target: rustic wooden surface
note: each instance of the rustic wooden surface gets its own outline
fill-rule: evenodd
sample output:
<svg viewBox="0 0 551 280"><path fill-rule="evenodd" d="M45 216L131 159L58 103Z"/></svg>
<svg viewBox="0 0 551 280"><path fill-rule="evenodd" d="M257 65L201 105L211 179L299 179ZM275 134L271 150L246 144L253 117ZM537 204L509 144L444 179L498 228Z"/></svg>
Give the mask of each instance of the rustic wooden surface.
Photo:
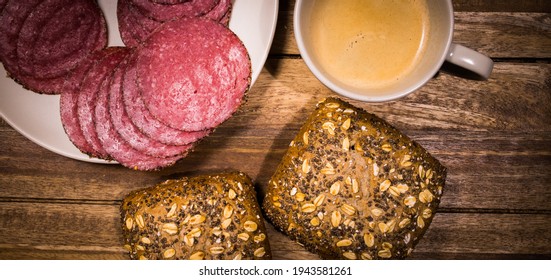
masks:
<svg viewBox="0 0 551 280"><path fill-rule="evenodd" d="M428 231L412 255L412 259L550 259L551 253L551 0L519 1L456 0L454 4L456 21L454 40L488 55L496 61L495 69L489 81L474 80L447 65L425 87L402 100L381 104L352 103L382 117L424 146L450 170L441 206ZM290 141L317 102L333 94L315 79L301 59L294 40L292 20L294 1L280 1L280 10L274 43L264 69L248 96L248 101L235 116L226 122L196 148L191 155L174 166L158 172L137 172L115 165L103 165L77 161L55 154L36 145L0 120L0 259L123 259L127 257L122 247L118 208L120 201L129 191L149 186L168 178L230 170L241 170L253 178L261 194ZM274 259L313 259L317 258L267 224Z"/></svg>

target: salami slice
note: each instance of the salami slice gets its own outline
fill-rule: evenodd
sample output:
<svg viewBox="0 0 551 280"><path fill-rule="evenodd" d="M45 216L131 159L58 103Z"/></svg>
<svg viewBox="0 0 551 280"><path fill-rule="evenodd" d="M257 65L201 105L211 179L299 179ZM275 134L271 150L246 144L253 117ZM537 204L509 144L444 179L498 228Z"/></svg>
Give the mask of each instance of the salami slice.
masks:
<svg viewBox="0 0 551 280"><path fill-rule="evenodd" d="M166 157L160 158L145 154L131 147L117 132L111 120L109 105L109 99L112 93L120 92L123 67L117 67L101 84L98 93L94 112L95 118L95 128L100 142L105 151L115 160L122 165L126 167L138 170L155 170L172 165L187 154L187 152L191 149L191 145L183 146L176 156Z"/></svg>
<svg viewBox="0 0 551 280"><path fill-rule="evenodd" d="M126 71L126 63L121 63L115 72L112 79L108 99L108 110L110 117L110 121L114 129L118 134L128 145L137 150L150 156L159 157L169 157L182 155L188 152L191 147L188 145L167 145L160 142L149 137L143 133L132 123L125 110L122 93L122 84L124 71ZM96 119L99 124L103 121L98 120L98 114L96 114ZM103 100L98 103L104 102Z"/></svg>
<svg viewBox="0 0 551 280"><path fill-rule="evenodd" d="M109 155L102 146L98 138L95 127L94 113L98 91L101 84L110 74L115 68L125 57L128 53L129 49L120 47L111 47L117 50L109 53L95 64L88 72L81 85L77 103L77 114L81 129L85 139L93 147L93 152L88 155L103 159L110 159Z"/></svg>
<svg viewBox="0 0 551 280"><path fill-rule="evenodd" d="M103 48L107 43L106 23L96 4L86 0L79 0L66 7L70 8L60 21L44 18L44 14L56 13L51 7L60 7L55 4L66 3L61 0L29 0L27 1L8 1L0 17L0 56L9 76L25 88L39 93L56 94L61 92L67 74L75 68L89 53L84 54L84 50ZM88 13L94 9L97 13L92 16L95 20L93 26L74 22L83 15L75 12L83 7ZM69 37L75 36L79 33L81 38L87 37L88 45L82 45L82 41L72 44L72 49L66 44ZM91 19L89 14L85 19ZM40 49L33 49L38 45ZM86 36L82 33L91 33ZM33 59L38 56L38 60ZM89 20L86 22L93 23Z"/></svg>
<svg viewBox="0 0 551 280"><path fill-rule="evenodd" d="M141 48L137 50L137 83L145 104L151 115L166 125L177 129L189 131L197 131L214 128L230 117L239 107L250 85L251 73L251 63L246 48L238 37L230 30L223 25L212 20L201 18L183 18L179 20L165 23L163 27L151 35Z"/></svg>
<svg viewBox="0 0 551 280"><path fill-rule="evenodd" d="M229 15L231 12L232 5L232 1L230 0L220 0L218 4L210 11L206 14L205 13L204 17L220 22L225 25L228 26L229 22Z"/></svg>
<svg viewBox="0 0 551 280"><path fill-rule="evenodd" d="M125 107L125 111L131 121L138 129L151 138L168 145L185 145L196 141L204 137L210 133L210 130L196 131L184 131L172 128L160 122L152 116L147 109L137 86L136 75L136 52L133 57L129 60L123 80L123 85L122 94Z"/></svg>
<svg viewBox="0 0 551 280"><path fill-rule="evenodd" d="M139 10L142 14L152 19L163 22L185 17L196 17L204 15L210 11L218 4L219 0L191 0L186 2L170 5L156 3L149 0L130 0Z"/></svg>
<svg viewBox="0 0 551 280"><path fill-rule="evenodd" d="M118 50L115 48L106 48L106 49L95 52L82 61L66 81L61 92L60 99L60 116L63 127L70 141L81 151L86 154L93 154L94 152L92 145L87 142L80 126L77 110L81 84L91 68L98 62L96 62L109 54Z"/></svg>
<svg viewBox="0 0 551 280"><path fill-rule="evenodd" d="M163 23L148 18L139 12L135 6L128 0L119 0L117 4L117 14L121 38L126 46L136 46L147 39L152 32Z"/></svg>
<svg viewBox="0 0 551 280"><path fill-rule="evenodd" d="M37 6L24 22L17 41L17 51L19 68L22 74L40 78L51 78L63 76L69 72L85 57L95 51L106 47L107 41L107 33L106 22L100 9L95 1L83 0L45 0Z"/></svg>
<svg viewBox="0 0 551 280"><path fill-rule="evenodd" d="M17 68L17 40L24 22L29 15L34 9L37 4L43 0L36 0L18 1L13 0L5 2L5 6L0 14L0 58L5 67L8 72L14 72Z"/></svg>
<svg viewBox="0 0 551 280"><path fill-rule="evenodd" d="M191 0L150 0L150 1L158 4L162 4L169 5L178 4L190 1Z"/></svg>

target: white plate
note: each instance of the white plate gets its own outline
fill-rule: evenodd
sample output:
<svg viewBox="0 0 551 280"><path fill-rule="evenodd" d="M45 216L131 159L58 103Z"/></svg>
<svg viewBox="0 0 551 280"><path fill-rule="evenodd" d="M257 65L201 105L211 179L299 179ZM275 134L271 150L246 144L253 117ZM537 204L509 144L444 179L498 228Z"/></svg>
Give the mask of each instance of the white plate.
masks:
<svg viewBox="0 0 551 280"><path fill-rule="evenodd" d="M59 96L38 94L24 89L6 76L4 68L0 66L0 116L17 131L32 141L45 148L58 154L71 158L84 161L100 163L111 163L106 161L89 157L78 150L70 141L65 133L60 120ZM278 9L278 0L235 0L230 21L230 27L241 39L248 50L252 61L252 85L256 81L267 58L272 42L276 25ZM99 3L105 14L109 30L109 46L123 46L120 38L116 16L116 1L108 0L98 0Z"/></svg>

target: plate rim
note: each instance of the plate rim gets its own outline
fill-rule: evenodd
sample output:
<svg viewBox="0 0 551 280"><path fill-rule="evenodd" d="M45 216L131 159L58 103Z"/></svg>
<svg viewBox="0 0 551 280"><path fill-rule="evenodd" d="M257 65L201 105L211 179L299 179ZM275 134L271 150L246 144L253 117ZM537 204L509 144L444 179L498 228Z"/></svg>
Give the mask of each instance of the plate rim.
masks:
<svg viewBox="0 0 551 280"><path fill-rule="evenodd" d="M72 151L68 151L66 148L53 146L50 143L46 142L40 137L30 132L19 122L13 120L8 114L4 112L2 105L0 103L0 117L9 125L20 134L34 143L50 151L65 157L85 162L108 164L119 164L115 161L111 161L90 157L84 153L76 154ZM257 80L268 57L273 41L277 24L279 5L279 0L234 0L232 3L250 1L272 4L272 11L270 20L266 20L265 24L269 24L269 28L270 33L262 54L258 58L258 65L253 65L251 71L252 71L251 82L249 92ZM46 96L59 104L60 95L43 95L33 92L29 93L42 97ZM6 75L0 79L6 79L2 83L16 83ZM99 0L101 7L101 2L109 1L108 5L116 5L117 1L105 0ZM118 34L118 25L110 28L109 32L116 31ZM29 91L17 84L21 91L21 94L27 94L23 91ZM4 88L0 88L0 97L4 96ZM120 40L120 35L116 34L115 41ZM117 43L112 44L112 37L109 46L117 45ZM255 66L258 67L258 71L254 72ZM65 134L68 142L72 143ZM60 118L59 113L55 118ZM59 112L59 105L56 107ZM231 28L231 19L230 21L230 30ZM232 29L232 31L237 32ZM247 46L244 41L245 46ZM4 70L2 65L2 70ZM77 151L78 149L74 147Z"/></svg>

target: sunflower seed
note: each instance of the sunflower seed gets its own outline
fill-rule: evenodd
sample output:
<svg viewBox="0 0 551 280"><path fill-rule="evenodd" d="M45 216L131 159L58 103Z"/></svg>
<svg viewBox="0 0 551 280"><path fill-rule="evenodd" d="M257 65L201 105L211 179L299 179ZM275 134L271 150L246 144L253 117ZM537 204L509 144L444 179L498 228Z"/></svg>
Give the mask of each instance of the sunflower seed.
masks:
<svg viewBox="0 0 551 280"><path fill-rule="evenodd" d="M134 222L132 218L130 217L128 217L125 222L126 228L129 230L131 230L133 227Z"/></svg>
<svg viewBox="0 0 551 280"><path fill-rule="evenodd" d="M419 193L419 201L421 201L423 203L429 203L433 201L434 195L427 189L426 189Z"/></svg>
<svg viewBox="0 0 551 280"><path fill-rule="evenodd" d="M260 234L255 236L254 237L253 239L255 243L258 243L264 241L266 239L266 235L263 233Z"/></svg>
<svg viewBox="0 0 551 280"><path fill-rule="evenodd" d="M417 226L420 228L424 228L425 224L424 220L423 220L422 216L418 216L417 219Z"/></svg>
<svg viewBox="0 0 551 280"><path fill-rule="evenodd" d="M416 204L416 198L413 196L409 196L404 199L404 204L409 207L411 208L412 207Z"/></svg>
<svg viewBox="0 0 551 280"><path fill-rule="evenodd" d="M350 146L350 142L348 138L349 137L345 137L342 142L342 148L344 151L348 151Z"/></svg>
<svg viewBox="0 0 551 280"><path fill-rule="evenodd" d="M429 219L432 215L432 210L428 208L427 208L425 209L424 209L422 213L422 217L425 219Z"/></svg>
<svg viewBox="0 0 551 280"><path fill-rule="evenodd" d="M254 256L259 258L264 256L266 252L265 251L264 247L259 247L261 248L256 249L253 254L254 254Z"/></svg>
<svg viewBox="0 0 551 280"><path fill-rule="evenodd" d="M228 194L228 198L233 199L235 199L237 197L237 193L232 189L229 189Z"/></svg>
<svg viewBox="0 0 551 280"><path fill-rule="evenodd" d="M166 250L165 250L162 255L163 255L163 258L168 259L173 257L176 253L175 249L171 248L170 248Z"/></svg>
<svg viewBox="0 0 551 280"><path fill-rule="evenodd" d="M341 126L345 131L349 129L351 124L351 119L349 118L347 118L343 123Z"/></svg>
<svg viewBox="0 0 551 280"><path fill-rule="evenodd" d="M171 218L176 216L177 209L177 205L175 202L171 207L168 213L167 214L167 218Z"/></svg>
<svg viewBox="0 0 551 280"><path fill-rule="evenodd" d="M135 217L136 223L140 229L143 229L145 227L145 223L142 215L137 214Z"/></svg>
<svg viewBox="0 0 551 280"><path fill-rule="evenodd" d="M210 253L214 255L222 254L224 252L224 248L219 246L215 246L217 247L211 247L209 250Z"/></svg>
<svg viewBox="0 0 551 280"><path fill-rule="evenodd" d="M233 207L230 205L226 205L223 210L223 217L226 218L230 218L232 216L233 212Z"/></svg>
<svg viewBox="0 0 551 280"><path fill-rule="evenodd" d="M316 206L314 204L310 203L303 204L301 208L302 212L306 213L310 213L315 211L316 210Z"/></svg>
<svg viewBox="0 0 551 280"><path fill-rule="evenodd" d="M202 230L199 228L195 228L193 229L189 232L190 237L191 236L196 237L200 237L202 233Z"/></svg>
<svg viewBox="0 0 551 280"><path fill-rule="evenodd" d="M388 249L385 249L378 251L378 256L382 258L391 258L392 256L392 252Z"/></svg>
<svg viewBox="0 0 551 280"><path fill-rule="evenodd" d="M324 195L326 194L321 194L317 196L314 200L314 202L313 200L315 206L318 207L322 205L324 201L326 196Z"/></svg>
<svg viewBox="0 0 551 280"><path fill-rule="evenodd" d="M249 232L253 232L256 231L258 226L256 222L252 221L249 220L244 223L244 229Z"/></svg>
<svg viewBox="0 0 551 280"><path fill-rule="evenodd" d="M364 243L367 245L365 246L371 247L373 246L375 241L375 237L370 233L368 232L363 235Z"/></svg>
<svg viewBox="0 0 551 280"><path fill-rule="evenodd" d="M379 190L382 192L386 191L390 186L391 185L391 181L387 179L383 181L379 186Z"/></svg>
<svg viewBox="0 0 551 280"><path fill-rule="evenodd" d="M402 228L403 228L410 224L411 220L409 218L405 218L401 220L399 224L399 227Z"/></svg>
<svg viewBox="0 0 551 280"><path fill-rule="evenodd" d="M239 233L238 236L238 238L244 241L246 241L250 238L249 234L245 233Z"/></svg>
<svg viewBox="0 0 551 280"><path fill-rule="evenodd" d="M341 240L336 243L337 247L343 247L350 246L352 243L352 241L348 239L344 239L342 240Z"/></svg>
<svg viewBox="0 0 551 280"><path fill-rule="evenodd" d="M189 221L190 224L193 225L199 224L203 223L206 219L206 217L202 215L198 214L193 216L192 216Z"/></svg>
<svg viewBox="0 0 551 280"><path fill-rule="evenodd" d="M224 219L221 224L221 227L224 229L228 228L232 222L232 220L230 219Z"/></svg>
<svg viewBox="0 0 551 280"><path fill-rule="evenodd" d="M205 255L202 251L198 251L196 252L191 255L190 255L189 259L192 260L203 260L205 256Z"/></svg>
<svg viewBox="0 0 551 280"><path fill-rule="evenodd" d="M354 206L347 204L343 204L341 207L341 209L346 215L351 216L355 215L357 210L356 209Z"/></svg>
<svg viewBox="0 0 551 280"><path fill-rule="evenodd" d="M326 123L322 124L322 128L327 131L330 135L335 135L334 129L335 131L335 127L334 123L330 122L324 122Z"/></svg>
<svg viewBox="0 0 551 280"><path fill-rule="evenodd" d="M178 233L178 226L174 223L164 223L162 227L162 231L163 231L169 234L170 235L174 235Z"/></svg>
<svg viewBox="0 0 551 280"><path fill-rule="evenodd" d="M340 225L342 217L341 213L338 211L333 211L331 215L331 223L333 227L338 227Z"/></svg>
<svg viewBox="0 0 551 280"><path fill-rule="evenodd" d="M315 217L310 220L310 224L313 226L319 226L320 224L320 219L317 217Z"/></svg>
<svg viewBox="0 0 551 280"><path fill-rule="evenodd" d="M341 184L340 182L336 182L332 184L330 188L330 194L335 195L336 195L340 192Z"/></svg>
<svg viewBox="0 0 551 280"><path fill-rule="evenodd" d="M356 254L353 252L344 252L343 255L346 259L352 260L356 260L357 258Z"/></svg>
<svg viewBox="0 0 551 280"><path fill-rule="evenodd" d="M381 209L377 208L373 208L371 211L372 214L376 217L378 217L384 214L384 211Z"/></svg>
<svg viewBox="0 0 551 280"><path fill-rule="evenodd" d="M308 159L304 159L302 165L302 172L307 174L308 173L310 172L310 166L309 161Z"/></svg>

